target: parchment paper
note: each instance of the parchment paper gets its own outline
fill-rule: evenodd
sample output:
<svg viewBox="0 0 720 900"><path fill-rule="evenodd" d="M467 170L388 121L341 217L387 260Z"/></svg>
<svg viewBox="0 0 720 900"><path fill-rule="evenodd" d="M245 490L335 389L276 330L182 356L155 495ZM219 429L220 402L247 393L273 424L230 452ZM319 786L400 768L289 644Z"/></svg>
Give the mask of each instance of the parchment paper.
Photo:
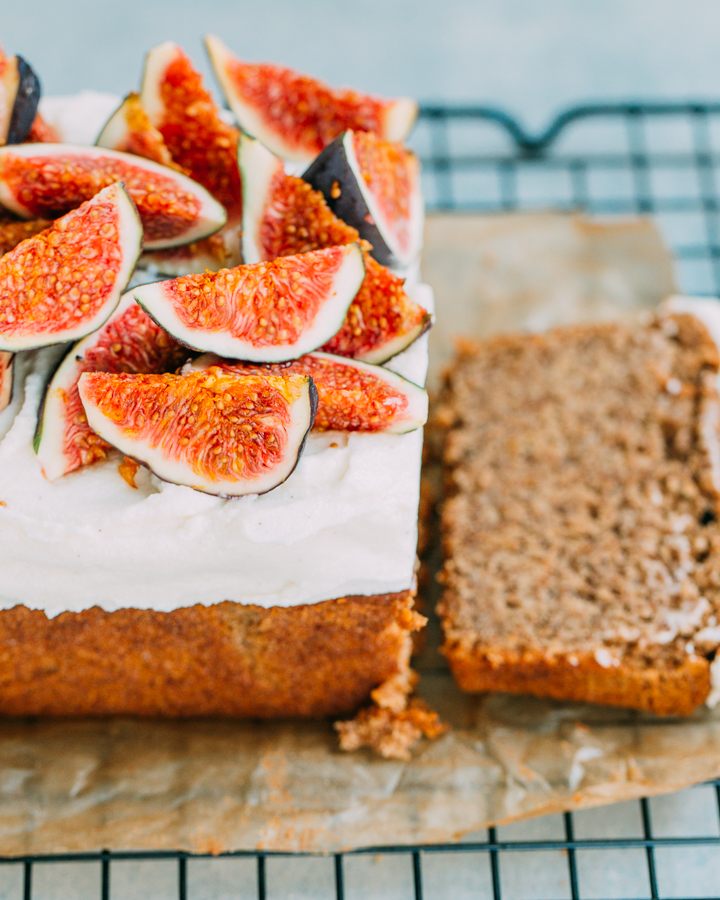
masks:
<svg viewBox="0 0 720 900"><path fill-rule="evenodd" d="M430 384L434 383L440 370L452 355L453 337L460 333L483 338L499 332L523 329L538 331L558 324L623 317L642 307L652 307L675 290L672 260L651 220L639 218L620 220L611 224L592 221L580 214L528 213L490 216L443 214L428 217L423 254L423 278L435 288L437 320L430 334Z"/></svg>
<svg viewBox="0 0 720 900"><path fill-rule="evenodd" d="M166 848L210 853L246 849L328 852L352 847L448 841L485 826L549 812L579 808L673 790L720 775L720 713L702 709L689 719L663 719L618 709L566 704L498 694L470 696L457 691L438 653L438 625L432 619L426 646L415 665L423 672L420 692L454 728L442 738L422 744L408 763L381 760L368 753L340 754L330 722L148 721L121 719L94 721L0 720L0 856L71 851ZM452 334L483 335L498 329L542 326L584 318L604 317L655 304L674 291L671 262L653 225L643 220L602 226L577 216L542 214L488 217L432 217L428 224L423 274L436 290L439 320L432 339L434 372L449 355ZM426 611L433 607L438 590L431 573L424 581ZM430 551L429 568L438 565L437 546Z"/></svg>

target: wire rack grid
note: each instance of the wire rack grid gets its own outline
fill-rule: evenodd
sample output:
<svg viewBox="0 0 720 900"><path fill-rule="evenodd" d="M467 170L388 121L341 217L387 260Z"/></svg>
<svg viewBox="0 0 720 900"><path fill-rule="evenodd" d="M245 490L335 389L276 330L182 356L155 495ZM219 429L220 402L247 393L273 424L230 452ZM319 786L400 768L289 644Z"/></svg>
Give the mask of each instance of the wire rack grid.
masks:
<svg viewBox="0 0 720 900"><path fill-rule="evenodd" d="M149 896L147 885L153 880L152 897L197 900L209 897L245 897L266 900L271 897L384 898L478 897L496 900L601 900L612 897L660 900L672 897L720 897L720 783L700 787L712 801L709 824L703 833L674 833L672 828L654 828L653 802L646 799L624 805L637 818L634 834L599 837L581 833L582 812L553 817L556 836L522 837L522 829L495 828L450 845L379 847L316 858L319 868L313 869L304 884L287 867L303 855L240 852L210 858L178 852L106 852L0 859L0 900L61 896L59 870L82 867L80 893L67 895L112 900L127 896ZM542 135L532 136L514 119L493 107L423 106L412 142L423 164L424 191L429 211L499 212L539 209L581 210L599 216L650 215L656 219L676 260L678 284L688 293L720 295L720 103L631 103L578 106L560 114ZM622 886L617 879L588 878L588 852L597 862L602 854L625 853L632 869ZM683 870L683 857L671 856L675 851L715 854L702 860L705 868ZM233 875L213 880L212 872L231 862L236 866ZM553 878L544 879L543 859L552 857L556 866ZM616 855L598 867L612 876ZM457 875L460 859L474 878ZM135 864L135 881L127 879L128 864ZM286 875L277 877L282 863Z"/></svg>
<svg viewBox="0 0 720 900"><path fill-rule="evenodd" d="M717 187L720 162L720 103L627 103L578 106L563 112L540 136L530 136L516 121L498 109L478 107L424 106L413 141L423 161L426 199L430 210L492 212L537 209L580 209L601 217L634 214L652 215L656 219L677 261L678 281L687 292L720 295L720 194Z"/></svg>

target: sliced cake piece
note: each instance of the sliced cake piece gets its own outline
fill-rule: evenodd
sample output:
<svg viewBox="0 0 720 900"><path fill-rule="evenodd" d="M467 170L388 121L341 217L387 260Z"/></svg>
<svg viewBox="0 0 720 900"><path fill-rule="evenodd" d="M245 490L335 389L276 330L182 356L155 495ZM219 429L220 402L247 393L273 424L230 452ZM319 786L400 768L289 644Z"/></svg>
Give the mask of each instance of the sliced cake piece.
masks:
<svg viewBox="0 0 720 900"><path fill-rule="evenodd" d="M691 315L675 315L640 325L607 324L560 329L544 335L510 335L463 348L449 374L438 419L449 431L444 452L450 495L443 508L445 594L440 608L445 632L445 651L460 687L468 691L496 690L624 706L665 714L687 714L709 697L712 661L720 643L720 537L718 491L720 486L719 405L716 383L719 354L705 327Z"/></svg>

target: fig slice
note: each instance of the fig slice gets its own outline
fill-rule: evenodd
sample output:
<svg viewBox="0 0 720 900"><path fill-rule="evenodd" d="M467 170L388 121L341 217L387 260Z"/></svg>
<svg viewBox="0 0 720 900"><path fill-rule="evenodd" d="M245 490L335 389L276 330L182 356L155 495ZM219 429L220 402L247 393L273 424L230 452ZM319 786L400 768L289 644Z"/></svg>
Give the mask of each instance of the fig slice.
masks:
<svg viewBox="0 0 720 900"><path fill-rule="evenodd" d="M124 98L121 104L106 123L97 139L96 146L104 148L133 154L189 175L188 172L174 162L161 133L153 126L136 93L131 93Z"/></svg>
<svg viewBox="0 0 720 900"><path fill-rule="evenodd" d="M215 368L178 375L144 375L83 373L79 382L79 392L91 429L127 456L149 467L160 479L226 498L267 492L284 482L295 468L315 416L318 397L310 376L238 375Z"/></svg>
<svg viewBox="0 0 720 900"><path fill-rule="evenodd" d="M26 140L33 126L41 93L39 80L30 65L21 56L5 57L0 50L0 144L17 144Z"/></svg>
<svg viewBox="0 0 720 900"><path fill-rule="evenodd" d="M272 151L285 159L308 163L340 134L348 129L369 131L388 141L402 141L408 136L417 115L417 103L409 98L390 99L364 94L348 88L335 89L312 77L273 64L254 64L241 61L216 37L207 36L206 46L215 75L242 130L258 138Z"/></svg>
<svg viewBox="0 0 720 900"><path fill-rule="evenodd" d="M405 268L416 258L421 248L424 219L424 205L421 191L419 165L414 154L400 145L379 139L373 134L349 130L334 140L314 161L302 176L313 188L322 192L329 207L336 215L358 230L360 237L372 244L372 255L383 265Z"/></svg>
<svg viewBox="0 0 720 900"><path fill-rule="evenodd" d="M363 280L365 272L362 250L358 244L348 244L266 262L144 285L133 289L136 300L158 324L187 346L223 356L258 362L281 362L316 349L336 333L343 323L348 309Z"/></svg>
<svg viewBox="0 0 720 900"><path fill-rule="evenodd" d="M159 249L193 242L214 233L225 223L226 215L222 206L200 185L178 172L141 157L104 148L63 144L25 144L0 148L0 203L23 218L56 218L77 207L108 185L122 181L137 207L144 229L143 243L146 249Z"/></svg>
<svg viewBox="0 0 720 900"><path fill-rule="evenodd" d="M313 429L321 431L331 430L397 433L404 433L415 430L426 423L428 414L428 395L424 389L388 369L335 355L316 351L288 363L260 366L220 359L212 354L205 354L189 364L193 370L202 370L215 366L237 374L310 375L318 392L318 406Z"/></svg>
<svg viewBox="0 0 720 900"><path fill-rule="evenodd" d="M432 326L433 316L408 296L404 288L404 281L365 253L366 274L361 287L348 310L346 317L339 331L319 349L327 352L376 364L385 362L411 345Z"/></svg>
<svg viewBox="0 0 720 900"><path fill-rule="evenodd" d="M112 315L101 328L71 347L55 371L46 387L38 417L38 422L33 445L45 477L52 481L79 468L105 459L110 446L89 428L78 391L78 381L83 372L99 371L113 373L162 373L176 371L187 359L188 351L161 329L136 303L131 292L126 292Z"/></svg>
<svg viewBox="0 0 720 900"><path fill-rule="evenodd" d="M322 195L300 178L286 174L282 162L256 139L243 134L240 139L239 156L243 180L244 205L242 246L245 262L250 263L358 240L358 232L331 212ZM340 330L323 349L346 356L361 358L372 363L381 363L403 350L430 327L432 320L427 311L409 298L405 292L403 280L373 260L365 250L366 276Z"/></svg>
<svg viewBox="0 0 720 900"><path fill-rule="evenodd" d="M238 129L223 121L220 110L203 84L202 77L194 68L190 59L178 45L168 41L152 49L147 55L143 77L140 99L152 125L158 129L174 161L181 166L225 207L230 221L239 221L242 211L242 193L237 157Z"/></svg>
<svg viewBox="0 0 720 900"><path fill-rule="evenodd" d="M142 230L135 206L122 184L118 183L104 189L91 199L55 222L50 228L22 242L0 259L0 350L13 352L79 339L99 328L117 306L140 253Z"/></svg>
<svg viewBox="0 0 720 900"><path fill-rule="evenodd" d="M231 221L218 231L206 238L176 247L148 251L140 258L139 267L153 269L160 274L172 277L239 265L242 261L239 234L241 223L236 209ZM173 168L187 175L192 174L174 161L161 133L151 122L137 94L128 95L104 127L97 141L99 146L135 154ZM195 160L198 182L210 189L217 187L218 179L212 180L208 169L210 161L201 156L206 152L197 144L190 162ZM234 150L230 149L232 165L237 170ZM175 147L182 157L188 158L187 150ZM239 195L239 171L236 178ZM232 141L233 148L237 141L236 134ZM241 205L241 197L238 198L238 210Z"/></svg>
<svg viewBox="0 0 720 900"><path fill-rule="evenodd" d="M272 153L258 140L243 133L240 138L238 152L243 188L243 216L242 249L244 262L251 263L359 241L358 231L341 221L329 208L322 195L301 178L286 174L281 159Z"/></svg>

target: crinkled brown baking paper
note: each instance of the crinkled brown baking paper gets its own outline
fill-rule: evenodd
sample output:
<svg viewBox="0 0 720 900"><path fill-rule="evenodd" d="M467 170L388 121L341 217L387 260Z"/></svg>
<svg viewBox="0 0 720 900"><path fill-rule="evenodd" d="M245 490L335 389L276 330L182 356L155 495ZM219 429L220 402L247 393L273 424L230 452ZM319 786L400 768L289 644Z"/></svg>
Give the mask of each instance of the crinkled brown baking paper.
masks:
<svg viewBox="0 0 720 900"><path fill-rule="evenodd" d="M461 334L483 338L499 332L521 329L542 330L552 325L623 317L640 307L652 307L674 291L672 262L652 221L645 219L628 219L610 224L598 223L578 214L532 213L509 215L435 215L428 218L423 255L423 276L436 292L437 320L430 334L430 384L434 382L442 366L451 358L454 335Z"/></svg>
<svg viewBox="0 0 720 900"><path fill-rule="evenodd" d="M329 722L145 721L24 721L0 720L0 855L89 850L168 848L210 852L238 849L329 851L360 846L447 841L491 823L664 792L720 775L720 714L701 710L688 720L662 719L617 709L572 705L502 695L468 696L456 690L437 652L437 624L433 623L419 665L424 674L421 691L454 729L442 738L422 744L409 763L382 760L365 753L340 754ZM673 290L671 262L654 227L644 220L603 226L577 216L542 214L488 217L432 217L428 223L423 275L436 289L439 322L432 339L435 370L449 356L452 334L475 334L620 314L641 306L653 306ZM430 578L425 594L430 607L438 591Z"/></svg>

